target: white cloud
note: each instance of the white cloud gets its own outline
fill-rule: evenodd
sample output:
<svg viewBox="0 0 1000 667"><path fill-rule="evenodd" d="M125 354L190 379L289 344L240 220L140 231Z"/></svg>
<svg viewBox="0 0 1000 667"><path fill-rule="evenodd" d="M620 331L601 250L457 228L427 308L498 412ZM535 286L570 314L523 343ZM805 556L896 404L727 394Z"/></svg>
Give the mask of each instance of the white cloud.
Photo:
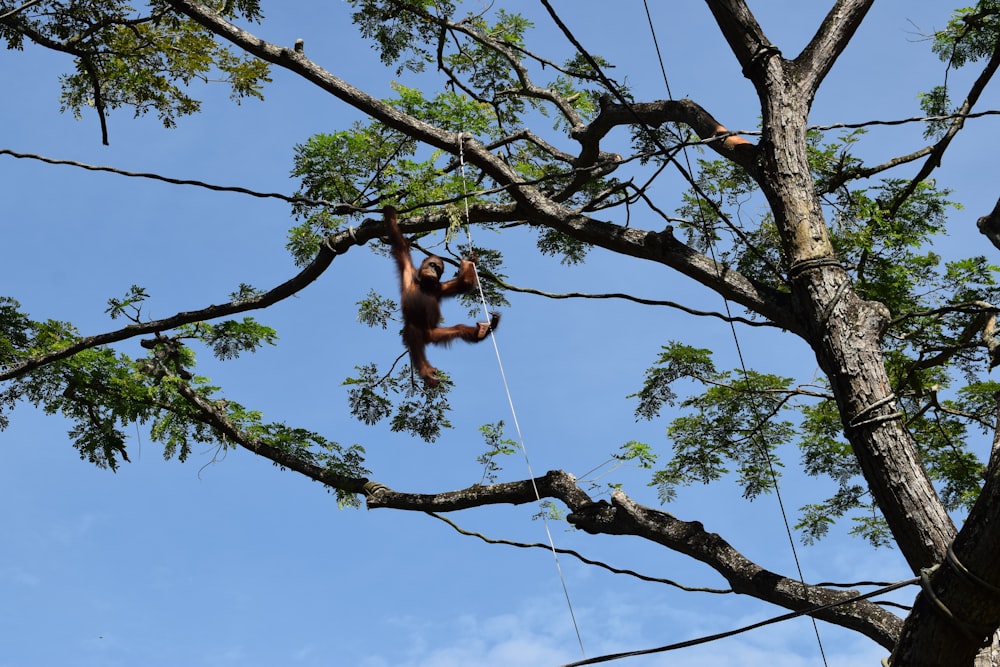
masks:
<svg viewBox="0 0 1000 667"><path fill-rule="evenodd" d="M292 659L296 661L303 661L316 653L316 647L312 644L307 644L294 651L292 654Z"/></svg>
<svg viewBox="0 0 1000 667"><path fill-rule="evenodd" d="M75 518L73 522L62 522L56 525L51 526L48 530L48 537L58 544L72 544L90 532L97 521L97 515L92 513L88 513Z"/></svg>
<svg viewBox="0 0 1000 667"><path fill-rule="evenodd" d="M19 585L31 587L38 586L41 582L41 578L34 574L26 571L18 567L8 567L0 571L0 579Z"/></svg>

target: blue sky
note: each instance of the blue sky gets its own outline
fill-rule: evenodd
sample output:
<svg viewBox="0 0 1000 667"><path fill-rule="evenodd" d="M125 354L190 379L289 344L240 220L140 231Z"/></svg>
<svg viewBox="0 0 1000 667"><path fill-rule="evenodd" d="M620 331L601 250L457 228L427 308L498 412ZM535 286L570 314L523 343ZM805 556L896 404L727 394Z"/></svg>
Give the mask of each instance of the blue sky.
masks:
<svg viewBox="0 0 1000 667"><path fill-rule="evenodd" d="M138 429L128 463L115 474L92 468L69 447L65 423L21 405L0 440L0 619L0 666L346 665L419 667L557 665L580 656L551 554L481 544L426 516L388 511L341 511L323 488L240 451L198 450L187 463L164 462L156 444ZM138 283L149 291L146 315L156 318L222 301L243 281L267 289L296 272L283 244L292 221L286 204L0 156L5 222L0 294L16 297L33 317L71 320L85 335L118 327L105 316L106 301ZM390 295L396 284L388 258L355 248L305 292L257 316L280 333L279 346L222 366L203 353L200 368L237 401L340 442L365 445L374 478L400 490L429 492L463 487L480 479L478 424L510 418L492 349L459 345L430 357L449 370L463 395L453 397L455 428L431 445L351 420L341 380L369 359L388 365L403 348L394 331L369 330L356 322L356 304L372 287ZM716 349L722 368L736 364L728 326L626 303L549 301L515 294L496 338L535 472L558 468L581 475L605 462L626 440L646 440L666 453L665 420L635 423L629 398L662 345L672 338ZM59 114L57 77L71 65L58 56L30 47L23 53L4 51L0 88L12 92L0 109L0 148L289 194L292 147L316 133L347 128L357 114L278 69L263 101L232 105L221 86L203 87L204 112L164 131L156 119L120 111L110 116L110 147L101 146L98 119ZM878 3L815 102L814 124L919 116L916 93L942 81L942 67L919 36L945 24L949 3L898 0ZM718 632L781 613L753 600L682 593L593 570L564 557L561 562L588 655L648 647ZM760 110L702 2L652 8L674 95L694 98L731 129L755 129ZM596 250L584 266L565 268L519 251L532 237L475 238L506 249L511 282L548 291L622 291L721 311L721 301L661 267L635 265ZM304 37L307 53L334 74L378 96L388 96L394 76L354 34L343 2L266 3L262 37L285 45ZM666 97L642 3L552 2L588 49L607 58L641 101ZM681 518L700 520L764 566L792 575L792 559L774 496L746 504L736 488L687 488L669 510ZM997 194L992 156L979 139L998 121L983 118L956 141L938 178L963 204L939 253L986 251L974 220L992 208ZM809 623L799 620L677 654L627 660L622 665L821 665ZM703 587L724 585L710 570L636 539L583 536L555 522L555 543L621 566ZM908 578L897 551L872 552L838 532L816 547L798 547L807 581ZM740 342L750 367L808 379L818 372L801 342L740 329ZM750 2L771 38L790 56L800 49L828 3ZM494 507L453 516L463 527L500 538L545 541L534 508ZM822 625L829 665L874 664L886 652L861 637ZM874 161L919 147L919 127L874 129L862 149ZM538 23L528 46L557 61L570 49L534 2L509 5ZM797 479L790 465L781 489L788 509L815 499L816 482ZM598 483L618 481L640 502L657 505L641 471L617 470ZM501 478L525 478L523 459L511 456ZM674 209L677 189L659 188L657 205ZM997 108L996 92L985 96L982 108ZM138 356L136 341L119 348ZM445 317L465 317L455 304Z"/></svg>

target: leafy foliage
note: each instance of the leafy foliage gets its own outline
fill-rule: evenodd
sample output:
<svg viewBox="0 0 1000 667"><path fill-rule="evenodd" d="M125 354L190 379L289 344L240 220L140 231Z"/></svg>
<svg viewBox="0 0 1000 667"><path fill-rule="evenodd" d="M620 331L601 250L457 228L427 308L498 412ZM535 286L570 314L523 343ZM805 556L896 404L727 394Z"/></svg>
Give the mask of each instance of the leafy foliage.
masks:
<svg viewBox="0 0 1000 667"><path fill-rule="evenodd" d="M647 371L644 387L636 396L641 400L636 415L648 419L656 417L664 403L673 404L677 398L672 385L680 379L693 380L708 387L703 393L693 395L678 404L691 412L672 419L666 433L673 444L673 457L653 474L653 483L658 487L660 499L666 502L676 497L677 487L697 481L708 484L734 471L746 498L753 498L773 487L780 463L773 453L781 444L791 441L795 432L790 422L777 420L775 416L787 408L791 379L754 373L717 372L712 364L709 351L671 342L660 356L655 367Z"/></svg>
<svg viewBox="0 0 1000 667"><path fill-rule="evenodd" d="M85 109L96 107L101 114L123 107L131 107L137 116L155 112L165 127L174 127L177 118L199 112L200 104L186 89L194 80L209 81L218 77L230 84L232 99L262 98L261 85L270 81L266 64L251 56L236 53L219 44L206 29L169 11L164 2L151 3L149 13L142 14L120 0L105 0L83 3L70 3L45 0L26 6L0 22L0 39L6 40L8 48L21 49L24 37L74 56L74 72L62 76L62 108L80 119ZM242 16L251 20L260 19L258 2L247 0L227 3L222 12L231 17Z"/></svg>
<svg viewBox="0 0 1000 667"><path fill-rule="evenodd" d="M354 0L355 19L364 35L372 39L386 63L399 63L399 68L420 71L433 61L448 79L448 89L427 98L420 90L395 83L396 98L383 101L408 114L446 131L470 135L484 143L494 142L508 165L526 180L570 203L582 205L615 190L620 185L613 179L579 177L572 158L529 131L509 134L506 129L525 127L529 114L554 115L556 130L569 131L596 112L597 90L580 87L596 78L587 63L577 55L559 68L555 79L540 87L531 80L531 64L551 65L523 50L524 33L532 25L518 15L499 10L492 14L470 14L456 21L456 8L451 2L387 2L383 0ZM486 174L474 173L466 177L453 158L436 151L418 151L410 138L378 122L356 123L350 130L330 135L317 135L296 148L294 176L302 179L301 195L333 203L367 206L375 202L404 202L408 208L466 199L470 205L489 202L510 203L512 198ZM299 203L295 213L306 221L292 230L289 247L301 265L314 255L322 238L345 222L322 207ZM545 229L538 240L542 253L560 256L566 264L582 261L587 245Z"/></svg>
<svg viewBox="0 0 1000 667"><path fill-rule="evenodd" d="M989 57L995 52L1000 34L1000 4L995 0L980 0L975 6L956 9L946 27L932 35L932 50L951 68L960 68L970 63ZM921 109L929 116L944 116L955 111L951 102L946 78L945 83L934 87L919 96ZM952 122L948 119L937 119L928 123L924 136L941 136Z"/></svg>
<svg viewBox="0 0 1000 667"><path fill-rule="evenodd" d="M351 413L363 423L374 425L389 417L391 431L408 433L428 442L433 442L441 435L442 429L452 427L447 415L450 408L447 397L451 384L446 375L438 368L438 376L442 383L436 388L427 387L412 375L408 367L393 375L391 370L384 377L374 363L356 368L359 375L344 380L344 385L348 387L348 401ZM395 406L390 396L399 396L398 402Z"/></svg>
<svg viewBox="0 0 1000 667"><path fill-rule="evenodd" d="M369 290L367 297L357 303L359 310L357 320L373 328L377 327L384 330L388 328L388 322L393 319L399 307L393 299L383 297L373 290Z"/></svg>
<svg viewBox="0 0 1000 667"><path fill-rule="evenodd" d="M158 335L141 343L148 355L135 359L106 347L93 347L13 378L0 393L0 408L11 409L18 401L27 401L49 414L60 414L70 421L69 438L82 458L100 467L116 470L123 460L128 461L128 426L149 423L151 440L164 444L164 457L186 460L195 445L215 443L220 448L232 447L231 436L269 444L338 474L361 477L368 472L362 467L363 451L359 446L344 447L307 430L264 421L261 413L219 396L218 389L192 372L196 356L184 341L204 343L219 359L230 359L276 341L275 331L248 318L210 324L204 322L179 328L173 337ZM55 321L37 322L30 319L11 298L0 299L0 369L9 370L29 359L58 350L79 339L71 325ZM134 285L122 299L109 299L109 315L141 321L141 305L149 296L143 289ZM337 489L339 503L357 505L354 495ZM0 412L0 428L7 426L7 416ZM220 422L229 424L229 432L220 430ZM240 293L249 294L252 290L243 286Z"/></svg>
<svg viewBox="0 0 1000 667"><path fill-rule="evenodd" d="M656 463L658 456L650 445L633 440L627 442L620 447L620 453L614 455L615 459L625 462L633 462L641 468L650 469Z"/></svg>
<svg viewBox="0 0 1000 667"><path fill-rule="evenodd" d="M680 379L690 379L698 381L716 374L710 350L695 348L676 342L670 342L663 350L654 366L646 371L643 388L635 394L630 396L639 398L639 405L636 410L637 417L649 420L658 417L664 404L674 405L678 395L673 391L673 384Z"/></svg>
<svg viewBox="0 0 1000 667"><path fill-rule="evenodd" d="M438 30L433 22L427 19L433 16L447 18L456 11L453 3L434 0L407 0L403 2L385 2L381 0L352 0L351 5L356 8L352 18L364 37L372 39L379 50L383 63L391 65L405 58L397 73L405 69L420 72L433 60L432 52L424 45L436 42Z"/></svg>
<svg viewBox="0 0 1000 667"><path fill-rule="evenodd" d="M272 328L261 325L251 318L246 317L239 321L229 320L214 324L202 322L192 326L181 328L181 332L201 341L210 347L216 357L222 360L236 359L242 352L254 352L263 344L275 345L277 338L276 332Z"/></svg>
<svg viewBox="0 0 1000 667"><path fill-rule="evenodd" d="M24 358L24 351L29 348L32 324L26 314L20 311L20 303L9 297L0 297L0 370L7 370L13 367L17 361Z"/></svg>
<svg viewBox="0 0 1000 667"><path fill-rule="evenodd" d="M497 461L497 456L506 456L516 453L518 446L517 441L509 438L504 438L504 422L501 420L494 424L487 424L480 426L479 430L483 437L487 449L475 459L483 466L483 477L481 483L493 484L501 468Z"/></svg>
<svg viewBox="0 0 1000 667"><path fill-rule="evenodd" d="M1000 31L1000 4L995 0L980 0L975 6L956 9L946 28L935 33L931 49L944 61L955 67L961 67L969 63L991 55L996 48L996 39Z"/></svg>

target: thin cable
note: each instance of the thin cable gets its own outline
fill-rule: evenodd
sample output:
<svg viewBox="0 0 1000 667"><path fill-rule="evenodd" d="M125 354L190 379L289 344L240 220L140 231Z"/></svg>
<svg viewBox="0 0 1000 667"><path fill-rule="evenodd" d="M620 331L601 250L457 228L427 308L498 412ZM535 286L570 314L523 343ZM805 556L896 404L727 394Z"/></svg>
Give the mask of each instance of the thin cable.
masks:
<svg viewBox="0 0 1000 667"><path fill-rule="evenodd" d="M520 426L494 331L490 329L490 337L493 344L500 373L520 446L532 486L541 511L541 515L548 542L566 601L582 656L586 660L586 652L562 568L546 514L546 509L543 505ZM471 234L470 213L466 187L466 172L464 158L464 133L459 138L459 154L465 212L466 231L471 252L473 242ZM491 321L491 315L477 271L477 285L480 299L487 322Z"/></svg>
<svg viewBox="0 0 1000 667"><path fill-rule="evenodd" d="M917 577L898 582L881 589L854 596L835 602L788 613L728 631L658 647L604 655L563 665L562 667L579 667L633 657L665 652L713 642L765 626L789 620L805 615L810 615L829 609L877 596L919 582L920 578Z"/></svg>
<svg viewBox="0 0 1000 667"><path fill-rule="evenodd" d="M54 165L66 165L93 171L101 171L128 177L145 178L173 184L194 186L216 191L240 193L259 198L275 198L294 204L299 203L310 205L332 207L337 214L349 213L365 206L354 207L347 204L331 202L326 200L276 193L261 192L237 186L223 186L196 180L177 179L153 173L133 172L113 167L94 165L71 160L58 159L30 153L22 153L9 149L0 149L0 155L8 155L17 159L31 159ZM808 130L825 131L836 129L858 129L873 126L897 126L912 123L924 123L946 121L958 118L975 119L993 115L1000 115L1000 110L994 109L977 112L956 113L933 116L918 116L900 119L874 120L852 123L836 123L825 125L808 126ZM743 129L731 131L696 141L691 141L686 145L701 145L723 140L731 136L741 135L752 136L761 134L760 130ZM16 12L41 0L32 1L12 11ZM450 203L450 199L446 201L436 203ZM429 205L436 202L425 202Z"/></svg>
<svg viewBox="0 0 1000 667"><path fill-rule="evenodd" d="M765 457L772 480L778 505L781 513L796 569L801 583L805 584L804 576L794 539L781 493L777 474L770 454L763 443L759 443L759 427L763 424L758 424L757 433L757 438L760 451ZM727 315L744 380L747 386L747 390L753 395L748 373L742 351L737 330L733 321L729 300L723 296L725 309ZM669 99L672 99L668 77L647 0L643 0L649 26ZM823 644L816 619L810 616L821 657L824 666L828 665ZM693 174L687 147L683 147L683 152L688 172ZM708 248L713 261L717 263L713 244L708 244ZM756 400L753 405L756 409Z"/></svg>
<svg viewBox="0 0 1000 667"><path fill-rule="evenodd" d="M180 179L147 172L134 172L107 166L89 164L71 160L53 158L30 153L22 153L4 148L0 150L0 155L8 155L15 158L36 160L47 164L71 166L91 171L106 172L128 177L155 180L171 184L193 186L220 192L230 192L247 195L258 198L272 198L295 204L299 203L303 204L329 207L339 214L349 213L359 210L354 206L301 196L292 196L276 192L262 192L239 186L225 186L192 179Z"/></svg>
<svg viewBox="0 0 1000 667"><path fill-rule="evenodd" d="M651 583L658 583L674 587L687 592L697 592L720 595L726 595L734 592L730 589L722 589L686 586L672 580L645 575L633 570L614 567L606 563L588 558L573 549L557 548L558 553L571 556L586 564L601 568L615 574L627 575ZM429 516L438 519L447 524L460 534L477 538L489 544L505 545L520 548L539 548L549 550L550 546L540 543L525 543L488 537L475 531L466 530L450 519L440 514L433 512L426 512Z"/></svg>
<svg viewBox="0 0 1000 667"><path fill-rule="evenodd" d="M655 50L658 57L661 72L668 95L668 99L673 99L665 66L665 62L660 49L658 40L654 26L652 17L649 9L648 2L644 0L644 6Z"/></svg>

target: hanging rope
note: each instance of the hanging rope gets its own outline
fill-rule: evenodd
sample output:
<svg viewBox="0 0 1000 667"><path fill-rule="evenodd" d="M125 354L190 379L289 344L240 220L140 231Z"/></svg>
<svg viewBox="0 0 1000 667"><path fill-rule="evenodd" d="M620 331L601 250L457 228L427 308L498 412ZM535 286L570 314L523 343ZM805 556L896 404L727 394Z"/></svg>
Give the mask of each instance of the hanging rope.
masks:
<svg viewBox="0 0 1000 667"><path fill-rule="evenodd" d="M765 445L758 442L759 449L767 464L787 536L800 582L806 584L795 544L794 538L781 493L778 478L772 458ZM737 330L733 321L729 300L724 297L724 304L744 380L751 397L754 397ZM647 0L643 1L650 30L669 100L673 100L662 53L659 46L653 21ZM814 617L810 617L823 665L828 665L818 625ZM688 173L693 174L687 147L683 147L683 151ZM713 261L717 264L713 244L708 244L708 249ZM763 421L754 428L758 434ZM754 401L754 413L758 412ZM759 440L759 436L753 440Z"/></svg>
<svg viewBox="0 0 1000 667"><path fill-rule="evenodd" d="M519 444L537 501L541 510L541 515L548 542L559 578L582 656L586 660L586 653L580 629L577 621L567 585L546 513L535 478L517 416L515 407L494 331L490 329L489 335L494 347L498 365ZM465 228L471 252L473 242L471 234L470 213L466 185L466 173L464 157L464 141L469 135L459 134L459 157L465 213ZM476 276L479 295L486 321L490 321L491 317L485 295L476 269Z"/></svg>

